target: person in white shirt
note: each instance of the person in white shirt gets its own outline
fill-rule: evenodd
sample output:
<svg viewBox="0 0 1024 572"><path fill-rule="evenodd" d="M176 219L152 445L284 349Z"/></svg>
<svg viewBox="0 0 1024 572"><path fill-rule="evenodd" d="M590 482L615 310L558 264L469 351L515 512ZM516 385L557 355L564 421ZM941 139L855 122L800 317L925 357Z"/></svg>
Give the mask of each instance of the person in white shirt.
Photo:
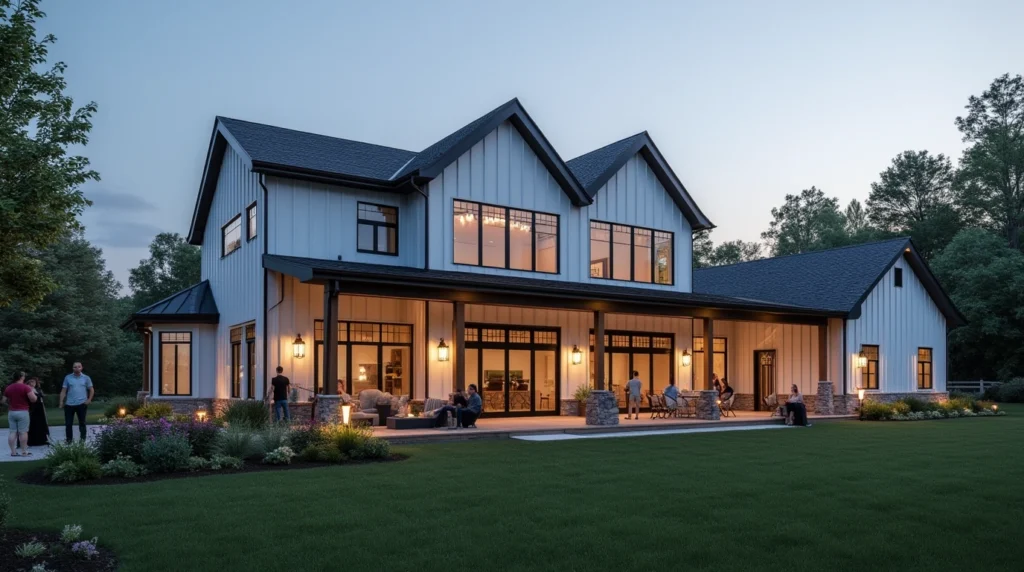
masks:
<svg viewBox="0 0 1024 572"><path fill-rule="evenodd" d="M635 419L639 420L639 413L641 402L641 395L642 383L639 377L639 371L633 371L631 380L626 383L627 397L627 415L626 420L630 419L635 410Z"/></svg>

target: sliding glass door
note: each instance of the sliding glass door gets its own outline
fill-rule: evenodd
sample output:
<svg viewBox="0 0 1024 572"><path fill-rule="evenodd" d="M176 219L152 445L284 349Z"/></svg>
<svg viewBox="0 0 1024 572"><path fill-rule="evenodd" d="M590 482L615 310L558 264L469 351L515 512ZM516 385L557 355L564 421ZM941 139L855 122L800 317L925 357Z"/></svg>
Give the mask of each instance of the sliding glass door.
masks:
<svg viewBox="0 0 1024 572"><path fill-rule="evenodd" d="M338 321L338 390L354 395L365 389L376 389L396 395L412 395L412 325ZM321 373L324 367L323 332L323 320L316 320L314 326L315 379L314 386L318 392L322 386Z"/></svg>
<svg viewBox="0 0 1024 572"><path fill-rule="evenodd" d="M466 327L466 384L475 383L480 391L486 413L505 415L558 414L560 396L559 388L560 382L558 362L559 333L557 329L515 326L482 325L472 324Z"/></svg>
<svg viewBox="0 0 1024 572"><path fill-rule="evenodd" d="M615 394L620 408L626 408L626 384L632 377L632 371L637 371L643 384L643 405L648 406L646 396L651 393L662 393L674 377L671 361L674 345L672 334L649 333L620 331L606 331L605 340L605 387ZM594 363L594 334L591 330L590 337L591 381L593 387Z"/></svg>

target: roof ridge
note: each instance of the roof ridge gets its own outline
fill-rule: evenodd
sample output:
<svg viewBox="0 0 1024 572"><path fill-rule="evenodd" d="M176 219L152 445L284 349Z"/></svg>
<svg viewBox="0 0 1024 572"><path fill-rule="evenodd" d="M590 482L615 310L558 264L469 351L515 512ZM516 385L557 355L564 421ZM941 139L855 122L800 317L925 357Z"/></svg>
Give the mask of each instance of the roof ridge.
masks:
<svg viewBox="0 0 1024 572"><path fill-rule="evenodd" d="M566 164L586 156L600 151L628 140L644 135L648 135L648 131L644 130L622 138L586 152L566 161Z"/></svg>
<svg viewBox="0 0 1024 572"><path fill-rule="evenodd" d="M760 263L820 253L833 252L846 249L857 248L880 244L888 242L909 241L910 237L896 237L894 238L877 240L873 241L819 250L809 251L773 257L769 257L746 261L725 265L696 268L694 272L724 268L729 268L747 264Z"/></svg>
<svg viewBox="0 0 1024 572"><path fill-rule="evenodd" d="M215 120L221 121L224 120L245 123L247 124L273 128L300 134L326 138L372 146L412 154L414 158L418 153L413 151L396 147L341 137L286 127L264 123L218 115Z"/></svg>

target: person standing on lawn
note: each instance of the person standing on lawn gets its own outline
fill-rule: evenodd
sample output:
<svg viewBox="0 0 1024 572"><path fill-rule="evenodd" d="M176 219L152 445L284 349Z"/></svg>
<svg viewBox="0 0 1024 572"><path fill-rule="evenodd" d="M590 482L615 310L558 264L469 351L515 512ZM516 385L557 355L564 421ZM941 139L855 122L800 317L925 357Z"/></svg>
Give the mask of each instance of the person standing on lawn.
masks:
<svg viewBox="0 0 1024 572"><path fill-rule="evenodd" d="M28 379L26 383L34 390L37 400L30 405L30 422L28 434L28 446L40 446L49 445L49 431L44 400L44 394L41 388L41 383L38 377L33 377Z"/></svg>
<svg viewBox="0 0 1024 572"><path fill-rule="evenodd" d="M81 362L74 362L73 367L73 373L67 375L64 379L59 399L59 407L64 409L66 442L71 443L73 439L72 427L74 418L77 414L81 440L86 441L86 423L87 407L91 402L94 396L93 382L89 376L83 373L83 366Z"/></svg>
<svg viewBox="0 0 1024 572"><path fill-rule="evenodd" d="M639 371L633 371L631 380L626 383L627 397L628 401L627 408L627 415L626 420L630 419L635 410L635 419L639 421L639 414L641 403L642 382L639 378Z"/></svg>
<svg viewBox="0 0 1024 572"><path fill-rule="evenodd" d="M17 449L20 440L21 450L20 456L32 456L28 449L28 436L30 420L29 414L30 404L35 403L37 399L34 389L24 383L25 373L20 371L12 376L12 381L3 392L2 402L9 405L9 411L8 415L9 427L8 443L12 457L19 456Z"/></svg>
<svg viewBox="0 0 1024 572"><path fill-rule="evenodd" d="M271 381L273 393L273 402L275 422L280 421L282 417L282 410L285 421L290 421L290 414L288 400L288 396L290 389L290 379L283 375L283 367L279 366L276 369L277 375Z"/></svg>

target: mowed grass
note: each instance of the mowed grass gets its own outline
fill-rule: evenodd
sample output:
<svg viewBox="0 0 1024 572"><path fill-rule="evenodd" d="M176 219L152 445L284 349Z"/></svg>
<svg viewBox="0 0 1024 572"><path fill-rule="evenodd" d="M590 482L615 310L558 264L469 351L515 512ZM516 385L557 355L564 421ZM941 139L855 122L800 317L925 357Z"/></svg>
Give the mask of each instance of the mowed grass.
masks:
<svg viewBox="0 0 1024 572"><path fill-rule="evenodd" d="M64 426L65 423L64 410L54 407L48 407L46 411L47 424L51 427L57 427ZM103 416L105 404L98 404L95 406L90 406L87 411L86 420L87 424L97 424L99 419ZM8 415L5 408L4 413L0 413L0 428L9 428ZM78 420L76 416L72 422L77 427Z"/></svg>
<svg viewBox="0 0 1024 572"><path fill-rule="evenodd" d="M538 443L502 441L400 447L410 458L404 462L175 480L131 485L58 488L10 484L14 526L56 529L74 522L119 552L123 570L485 570L784 570L791 571L902 570L1022 570L1024 557L1015 536L1024 517L1024 406L1006 406L1006 417L899 423L820 423L812 428ZM31 465L5 463L0 470L9 479Z"/></svg>

